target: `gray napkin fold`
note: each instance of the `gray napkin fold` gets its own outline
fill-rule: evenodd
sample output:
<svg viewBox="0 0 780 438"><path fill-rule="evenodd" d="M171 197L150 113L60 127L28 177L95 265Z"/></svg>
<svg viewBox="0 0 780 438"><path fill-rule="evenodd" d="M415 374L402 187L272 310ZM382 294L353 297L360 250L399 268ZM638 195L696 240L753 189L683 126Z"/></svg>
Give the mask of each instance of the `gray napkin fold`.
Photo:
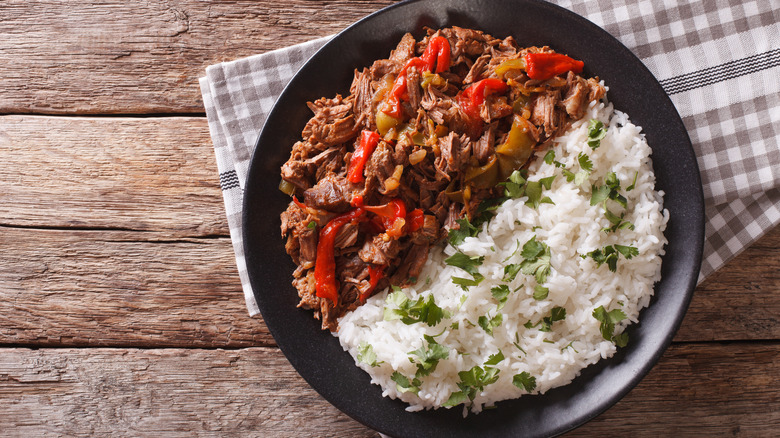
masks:
<svg viewBox="0 0 780 438"><path fill-rule="evenodd" d="M719 268L780 222L780 19L780 3L771 1L707 0L678 4L651 0L559 0L553 2L587 18L613 35L637 55L658 79L674 103L687 129L697 156L705 194L706 238L699 282ZM216 157L233 247L249 313L253 315L259 312L247 275L241 232L242 193L249 162L258 135L276 99L300 66L331 38L324 37L305 43L208 67L200 85Z"/></svg>

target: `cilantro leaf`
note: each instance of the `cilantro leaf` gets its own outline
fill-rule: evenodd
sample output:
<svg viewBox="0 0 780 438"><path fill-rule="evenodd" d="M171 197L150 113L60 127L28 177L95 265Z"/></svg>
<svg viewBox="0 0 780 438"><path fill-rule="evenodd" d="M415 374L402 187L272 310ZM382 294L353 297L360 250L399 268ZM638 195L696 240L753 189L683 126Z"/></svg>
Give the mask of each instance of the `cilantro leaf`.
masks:
<svg viewBox="0 0 780 438"><path fill-rule="evenodd" d="M484 276L478 273L473 275L473 279L471 279L460 277L452 277L453 283L461 287L462 290L467 291L469 287L478 285L484 280Z"/></svg>
<svg viewBox="0 0 780 438"><path fill-rule="evenodd" d="M513 281L516 277L521 268L521 264L511 264L504 266L504 276L501 280L505 282L509 282Z"/></svg>
<svg viewBox="0 0 780 438"><path fill-rule="evenodd" d="M419 322L424 323L429 326L435 326L445 317L449 317L450 313L436 305L432 294L425 297L420 297L415 301L409 300L403 292L394 292L387 296L383 313L383 319L387 321L400 319L403 323L408 325Z"/></svg>
<svg viewBox="0 0 780 438"><path fill-rule="evenodd" d="M622 254L626 259L630 259L639 254L638 249L634 247L615 244L606 246L603 248L597 249L582 256L584 258L590 257L596 262L598 267L606 263L608 266L610 271L616 272L619 254Z"/></svg>
<svg viewBox="0 0 780 438"><path fill-rule="evenodd" d="M591 172L593 169L593 164L589 157L589 156L582 152L578 154L578 162L580 166L580 168L584 171Z"/></svg>
<svg viewBox="0 0 780 438"><path fill-rule="evenodd" d="M623 255L626 259L630 259L634 257L639 255L638 249L636 247L619 245L620 244L615 244L614 246L617 251Z"/></svg>
<svg viewBox="0 0 780 438"><path fill-rule="evenodd" d="M450 349L435 342L431 343L429 339L427 347L428 348L422 347L409 353L410 355L414 355L417 359L412 361L417 365L418 370L414 377L418 378L429 375L434 371L440 360L445 359L445 360L449 357Z"/></svg>
<svg viewBox="0 0 780 438"><path fill-rule="evenodd" d="M533 391L536 387L536 378L530 375L530 373L524 371L519 374L513 376L513 384L519 388L524 389L528 392Z"/></svg>
<svg viewBox="0 0 780 438"><path fill-rule="evenodd" d="M460 245L464 241L466 237L473 237L477 235L480 229L476 227L469 222L467 218L462 218L455 221L459 224L459 229L450 229L448 232L448 238L450 243L453 247Z"/></svg>
<svg viewBox="0 0 780 438"><path fill-rule="evenodd" d="M533 298L536 300L543 300L547 298L549 293L549 289L545 287L539 286L541 285L536 285L534 288L535 293L534 291Z"/></svg>
<svg viewBox="0 0 780 438"><path fill-rule="evenodd" d="M483 364L486 366L491 366L496 365L505 359L505 357L499 348L499 352L489 356L488 360Z"/></svg>
<svg viewBox="0 0 780 438"><path fill-rule="evenodd" d="M596 119L591 119L589 123L588 130L588 139L587 143L593 150L597 149L600 145L600 141L606 136L607 130L604 126L602 122Z"/></svg>
<svg viewBox="0 0 780 438"><path fill-rule="evenodd" d="M620 334L613 336L612 340L618 348L619 347L624 347L628 345L629 337L628 338L628 333L624 332Z"/></svg>
<svg viewBox="0 0 780 438"><path fill-rule="evenodd" d="M498 305L497 310L501 310L504 306L508 298L510 291L509 287L505 284L500 284L502 285L495 286L491 288L491 293L494 298L498 301Z"/></svg>
<svg viewBox="0 0 780 438"><path fill-rule="evenodd" d="M543 161L547 164L553 164L553 163L555 159L555 151L551 149L545 155L543 159Z"/></svg>
<svg viewBox="0 0 780 438"><path fill-rule="evenodd" d="M523 274L535 276L537 283L541 284L544 283L551 270L551 256L549 248L546 244L536 241L536 236L533 236L530 240L525 243L521 254L525 260L520 265L520 269Z"/></svg>
<svg viewBox="0 0 780 438"><path fill-rule="evenodd" d="M534 328L539 327L538 330L542 332L550 332L554 323L561 320L565 319L566 315L566 309L562 307L556 306L551 309L551 313L548 317L543 317L542 320L534 324L530 321L526 322L524 325L525 328Z"/></svg>
<svg viewBox="0 0 780 438"><path fill-rule="evenodd" d="M475 256L469 256L459 251L444 260L446 264L460 268L473 276L473 281L466 278L456 277L452 278L453 282L458 285L464 290L466 290L471 286L476 286L484 279L483 275L479 273L478 268L482 263L484 259L484 256L477 257Z"/></svg>
<svg viewBox="0 0 780 438"><path fill-rule="evenodd" d="M421 385L421 381L419 379L415 378L411 380L397 371L395 371L391 376L391 380L393 380L396 384L397 391L401 393L409 392L418 393Z"/></svg>
<svg viewBox="0 0 780 438"><path fill-rule="evenodd" d="M539 181L530 181L526 182L525 190L525 194L528 198L525 204L530 207L537 209L539 205L543 203L554 204L554 202L548 197L542 197L542 192L543 188L549 190L555 177L555 175L549 177L540 179Z"/></svg>
<svg viewBox="0 0 780 438"><path fill-rule="evenodd" d="M357 358L359 362L364 363L372 367L375 367L384 362L377 362L377 357L373 349L372 345L364 341L358 345L358 351Z"/></svg>
<svg viewBox="0 0 780 438"><path fill-rule="evenodd" d="M478 256L469 256L459 251L444 260L446 264L460 268L472 275L479 273L477 267L481 265L484 260L484 256L476 257Z"/></svg>
<svg viewBox="0 0 780 438"><path fill-rule="evenodd" d="M623 219L625 216L625 212L618 216L611 212L605 205L604 210L605 217L609 220L612 226L601 229L606 232L613 232L619 229L625 229L627 228L633 230L635 225L629 221L624 221Z"/></svg>
<svg viewBox="0 0 780 438"><path fill-rule="evenodd" d="M485 386L496 382L499 377L499 370L493 366L505 359L503 354L499 349L499 352L490 356L483 366L475 366L467 371L460 371L458 374L460 381L456 384L460 390L453 392L443 406L450 407L473 401L478 392L483 391Z"/></svg>
<svg viewBox="0 0 780 438"><path fill-rule="evenodd" d="M549 190L555 178L555 175L541 179L537 181L527 181L525 170L521 171L516 170L510 176L507 181L497 184L504 187L505 196L509 198L519 198L525 196L529 197L525 204L533 208L537 208L540 204L544 203L555 204L549 197L542 197L542 190L545 189Z"/></svg>
<svg viewBox="0 0 780 438"><path fill-rule="evenodd" d="M625 347L628 342L628 333L622 333L619 335L614 335L615 325L627 317L623 311L619 309L614 309L608 312L606 310L603 306L600 306L592 312L593 317L600 322L600 331L604 339L611 341L619 347Z"/></svg>
<svg viewBox="0 0 780 438"><path fill-rule="evenodd" d="M506 197L511 198L517 198L521 197L525 195L526 187L527 182L525 177L525 173L520 171L515 170L509 177L507 181L498 184L504 187L505 191L504 193Z"/></svg>
<svg viewBox="0 0 780 438"><path fill-rule="evenodd" d="M478 319L478 325L490 335L493 336L493 332L494 328L502 324L503 320L503 316L500 312L493 317L489 318L485 315L480 316Z"/></svg>
<svg viewBox="0 0 780 438"><path fill-rule="evenodd" d="M608 199L611 191L609 187L605 185L598 187L592 184L592 189L591 196L590 205L593 206L600 204Z"/></svg>
<svg viewBox="0 0 780 438"><path fill-rule="evenodd" d="M448 399L442 406L447 407L452 407L464 403L469 400L468 394L462 390L458 391L452 393Z"/></svg>

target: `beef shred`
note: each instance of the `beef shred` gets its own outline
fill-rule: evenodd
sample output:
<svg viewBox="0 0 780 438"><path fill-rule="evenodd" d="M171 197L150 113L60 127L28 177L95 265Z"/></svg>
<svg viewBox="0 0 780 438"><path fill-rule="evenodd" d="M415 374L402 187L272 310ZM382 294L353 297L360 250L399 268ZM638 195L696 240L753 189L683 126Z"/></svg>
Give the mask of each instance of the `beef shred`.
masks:
<svg viewBox="0 0 780 438"><path fill-rule="evenodd" d="M290 158L281 168L281 175L295 198L281 215L281 233L287 239L286 250L297 265L292 283L300 296L299 307L313 310L323 329L338 330L338 318L359 306L367 297L391 285L404 286L417 281L431 247L442 244L450 228L459 228L458 219L472 219L480 202L500 196L502 190L467 179L468 170L491 163L497 147L506 141L514 119L520 118L535 151L543 148L583 115L589 104L604 97L605 91L597 78L586 79L570 71L544 80L530 79L522 68L495 71L509 60L520 60L528 53L553 52L547 47L519 47L512 37L498 39L477 30L455 27L429 31L420 41L407 33L388 57L356 71L348 97L322 98L307 104L314 114L302 131L302 139L292 146ZM381 138L365 164L362 181L355 183L348 180L349 162L360 142L361 130L379 131L377 115L402 70L412 58L421 56L433 37L445 37L450 47L450 66L439 73L425 72L414 66L405 71L407 91L400 102L400 123L380 134ZM317 295L315 270L319 233L335 217L356 208L355 199L361 199L364 206L382 206L399 199L406 207L406 225L401 236L391 234L376 214L367 211L362 220L345 225L335 237L334 252L338 302ZM478 108L479 121L470 116L459 98L465 88L484 79L500 79L509 86L506 92L487 95ZM414 230L409 212L421 210ZM482 127L475 136L474 125Z"/></svg>

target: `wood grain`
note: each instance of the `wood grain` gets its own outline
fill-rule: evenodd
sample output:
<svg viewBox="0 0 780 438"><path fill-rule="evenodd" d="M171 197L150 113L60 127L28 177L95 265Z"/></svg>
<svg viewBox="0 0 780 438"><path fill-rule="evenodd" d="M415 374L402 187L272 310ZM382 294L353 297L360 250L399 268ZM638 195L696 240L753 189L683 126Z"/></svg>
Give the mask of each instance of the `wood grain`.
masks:
<svg viewBox="0 0 780 438"><path fill-rule="evenodd" d="M774 340L780 339L780 259L780 227L776 227L696 287L690 308L676 337L676 341Z"/></svg>
<svg viewBox="0 0 780 438"><path fill-rule="evenodd" d="M204 113L197 78L205 75L205 68L210 65L268 51L335 33L393 1L323 1L291 0L283 2L246 0L233 1L172 0L148 2L116 0L81 2L64 2L57 0L5 0L0 8L0 113L96 114L101 113Z"/></svg>
<svg viewBox="0 0 780 438"><path fill-rule="evenodd" d="M275 344L261 320L248 317L231 244L229 238L189 239L174 239L160 233L148 232L39 230L0 228L0 247L4 252L0 266L0 345L55 346L192 347L240 347Z"/></svg>
<svg viewBox="0 0 780 438"><path fill-rule="evenodd" d="M229 238L175 238L168 232L139 232L100 230L49 230L0 227L0 246L4 252L0 270L0 345L36 345L41 347L106 346L137 347L220 347L231 348L275 345L261 319L248 318ZM676 340L681 341L774 340L780 338L780 298L777 266L780 231L778 227L698 288Z"/></svg>
<svg viewBox="0 0 780 438"><path fill-rule="evenodd" d="M0 418L0 428L5 436L164 436L168 437L215 436L343 436L364 437L377 435L329 405L300 378L277 349L252 348L238 351L172 349L142 350L92 349L44 350L6 349L0 357L0 397L3 401Z"/></svg>
<svg viewBox="0 0 780 438"><path fill-rule="evenodd" d="M30 116L0 116L0 151L4 164L0 169L0 225L32 227L102 228L146 231L163 230L174 236L225 236L229 234L214 153L205 118L179 117L155 118L94 118Z"/></svg>
<svg viewBox="0 0 780 438"><path fill-rule="evenodd" d="M166 349L146 350L100 349L45 350L5 349L0 359L0 398L4 399L0 428L6 436L72 436L118 434L122 435L169 436L215 435L220 436L307 436L373 437L377 434L344 415L321 398L296 373L277 349L251 348L235 351ZM569 436L759 436L780 426L780 399L772 384L780 378L780 346L772 344L720 345L674 345L644 380L617 405Z"/></svg>

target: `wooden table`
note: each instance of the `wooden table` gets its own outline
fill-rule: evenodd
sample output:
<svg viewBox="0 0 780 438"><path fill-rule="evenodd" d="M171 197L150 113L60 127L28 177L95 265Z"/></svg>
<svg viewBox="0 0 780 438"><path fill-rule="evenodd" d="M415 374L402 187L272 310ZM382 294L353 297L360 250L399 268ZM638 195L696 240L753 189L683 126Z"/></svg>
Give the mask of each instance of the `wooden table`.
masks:
<svg viewBox="0 0 780 438"><path fill-rule="evenodd" d="M164 435L346 436L351 437L378 435L330 406L296 374L274 343L261 318L247 317L228 232L213 151L197 82L206 66L331 34L391 1L222 1L210 0L81 2L4 0L0 7L0 251L0 436ZM687 316L670 349L642 383L612 408L570 436L778 436L780 421L780 229L775 229L698 287Z"/></svg>

